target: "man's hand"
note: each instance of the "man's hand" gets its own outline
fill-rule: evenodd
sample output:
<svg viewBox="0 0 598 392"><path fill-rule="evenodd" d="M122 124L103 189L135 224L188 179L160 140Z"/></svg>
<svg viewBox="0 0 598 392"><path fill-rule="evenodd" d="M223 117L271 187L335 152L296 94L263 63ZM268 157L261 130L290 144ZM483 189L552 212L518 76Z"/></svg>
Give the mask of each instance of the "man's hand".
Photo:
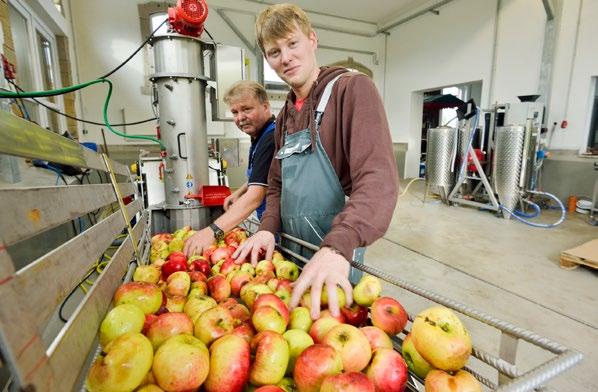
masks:
<svg viewBox="0 0 598 392"><path fill-rule="evenodd" d="M275 245L275 239L273 234L268 231L261 230L249 237L235 252L232 256L236 261L244 260L251 253L251 264L255 267L259 261L258 258L263 251L265 251L265 259L270 260L271 261Z"/></svg>
<svg viewBox="0 0 598 392"><path fill-rule="evenodd" d="M208 227L199 231L185 241L183 252L189 257L193 256L194 254L199 255L203 254L203 250L210 246L214 241L214 234L212 230Z"/></svg>
<svg viewBox="0 0 598 392"><path fill-rule="evenodd" d="M293 291L290 303L291 309L298 305L304 293L311 287L311 317L315 320L319 318L320 314L320 306L321 292L325 284L328 296L328 306L332 315L337 317L340 313L336 287L339 286L344 290L346 298L346 306L351 306L352 302L352 287L348 279L350 268L349 262L341 255L329 248L323 247L317 252L305 266L300 276L293 286Z"/></svg>

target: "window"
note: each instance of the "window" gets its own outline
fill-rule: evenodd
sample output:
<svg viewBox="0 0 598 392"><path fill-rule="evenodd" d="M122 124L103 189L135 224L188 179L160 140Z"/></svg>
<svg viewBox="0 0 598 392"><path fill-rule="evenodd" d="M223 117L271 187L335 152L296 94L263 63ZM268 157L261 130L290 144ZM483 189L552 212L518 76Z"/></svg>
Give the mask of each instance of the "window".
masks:
<svg viewBox="0 0 598 392"><path fill-rule="evenodd" d="M34 91L55 89L61 87L60 74L58 69L56 37L24 2L14 0L9 3L9 14L14 44L16 53L17 85L26 91ZM63 117L30 99L23 100L26 111L25 116L38 124L55 132L63 132L66 128L66 121ZM56 97L37 98L38 101L55 110L63 112L63 96L54 96Z"/></svg>
<svg viewBox="0 0 598 392"><path fill-rule="evenodd" d="M167 18L167 14L163 12L152 14L150 16L151 25L151 29L152 33L161 23L163 23L166 18ZM156 35L159 35L167 33L168 25L164 23L156 33Z"/></svg>
<svg viewBox="0 0 598 392"><path fill-rule="evenodd" d="M598 155L598 76L594 80L594 98L592 104L592 111L590 128L588 145L588 149L590 153Z"/></svg>
<svg viewBox="0 0 598 392"><path fill-rule="evenodd" d="M455 127L458 125L457 112L457 107L453 108L445 108L441 110L441 115L440 124L443 125ZM450 94L462 100L465 100L464 92L461 88L457 87L450 87L442 89L442 95Z"/></svg>

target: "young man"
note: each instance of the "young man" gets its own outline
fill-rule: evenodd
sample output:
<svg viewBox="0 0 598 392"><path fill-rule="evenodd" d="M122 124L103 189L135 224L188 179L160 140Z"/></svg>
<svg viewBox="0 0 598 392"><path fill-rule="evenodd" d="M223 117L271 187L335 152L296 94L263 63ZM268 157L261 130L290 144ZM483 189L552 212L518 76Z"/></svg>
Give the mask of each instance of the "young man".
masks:
<svg viewBox="0 0 598 392"><path fill-rule="evenodd" d="M189 256L202 253L203 249L212 244L215 239L221 239L224 233L232 229L256 210L259 220L265 208L265 198L267 187L267 178L274 151L274 143L273 138L275 125L266 91L260 84L252 81L241 81L234 84L226 93L224 99L232 112L236 126L251 137L251 144L248 161L247 182L240 188L225 199L223 207L226 212L206 228L202 229L186 241L184 251Z"/></svg>
<svg viewBox="0 0 598 392"><path fill-rule="evenodd" d="M320 250L313 255L294 286L290 307L296 306L304 292L311 288L312 318L319 318L321 290L325 284L328 294L330 311L335 315L339 313L336 286L344 290L348 306L352 301L352 289L349 281L350 265L348 260L359 260L362 255L358 248L368 245L383 236L391 220L398 195L398 177L389 130L382 102L373 83L367 76L336 67L319 67L316 58L317 38L305 13L297 6L290 4L278 4L266 8L258 17L256 24L257 41L268 63L291 88L285 104L278 117L275 136L276 154L270 170L267 203L260 230L240 247L235 256L240 259L251 253L251 260L255 263L260 252L265 250L267 260L273 254L275 233L281 231L321 246Z"/></svg>

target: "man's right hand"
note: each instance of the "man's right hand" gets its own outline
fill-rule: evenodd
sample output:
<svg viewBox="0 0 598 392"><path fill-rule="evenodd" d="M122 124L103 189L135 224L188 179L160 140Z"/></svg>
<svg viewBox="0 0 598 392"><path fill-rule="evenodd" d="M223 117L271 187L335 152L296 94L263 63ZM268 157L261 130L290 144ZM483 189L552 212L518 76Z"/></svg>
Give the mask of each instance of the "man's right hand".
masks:
<svg viewBox="0 0 598 392"><path fill-rule="evenodd" d="M256 233L243 242L232 256L236 261L245 260L248 255L251 254L251 262L254 267L257 265L259 256L265 251L265 259L271 260L272 258L275 247L275 239L273 233L263 230Z"/></svg>

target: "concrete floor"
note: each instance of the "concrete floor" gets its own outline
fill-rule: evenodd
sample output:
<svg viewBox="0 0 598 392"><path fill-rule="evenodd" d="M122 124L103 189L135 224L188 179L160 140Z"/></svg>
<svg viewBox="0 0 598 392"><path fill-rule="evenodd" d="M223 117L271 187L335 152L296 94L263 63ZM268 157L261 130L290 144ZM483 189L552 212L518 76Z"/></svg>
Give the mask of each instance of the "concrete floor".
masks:
<svg viewBox="0 0 598 392"><path fill-rule="evenodd" d="M595 373L598 367L598 271L583 267L570 271L558 268L560 252L597 237L598 229L587 224L584 216L572 215L559 227L550 229L533 228L513 220L497 219L494 214L467 207L449 207L431 198L423 205L423 182L416 182L399 201L391 225L384 238L369 247L366 253L366 263L420 287L437 293L544 336L584 354L584 361L547 384L558 391L598 391L598 379ZM498 330L467 317L462 316L473 337L474 345L497 356L500 337ZM520 370L525 371L554 356L525 342L519 342L516 364ZM384 292L399 299L410 313L415 314L433 303L397 287L387 285ZM470 364L493 381L497 380L497 373L474 360ZM539 222L555 222L560 214L556 212L544 212Z"/></svg>

